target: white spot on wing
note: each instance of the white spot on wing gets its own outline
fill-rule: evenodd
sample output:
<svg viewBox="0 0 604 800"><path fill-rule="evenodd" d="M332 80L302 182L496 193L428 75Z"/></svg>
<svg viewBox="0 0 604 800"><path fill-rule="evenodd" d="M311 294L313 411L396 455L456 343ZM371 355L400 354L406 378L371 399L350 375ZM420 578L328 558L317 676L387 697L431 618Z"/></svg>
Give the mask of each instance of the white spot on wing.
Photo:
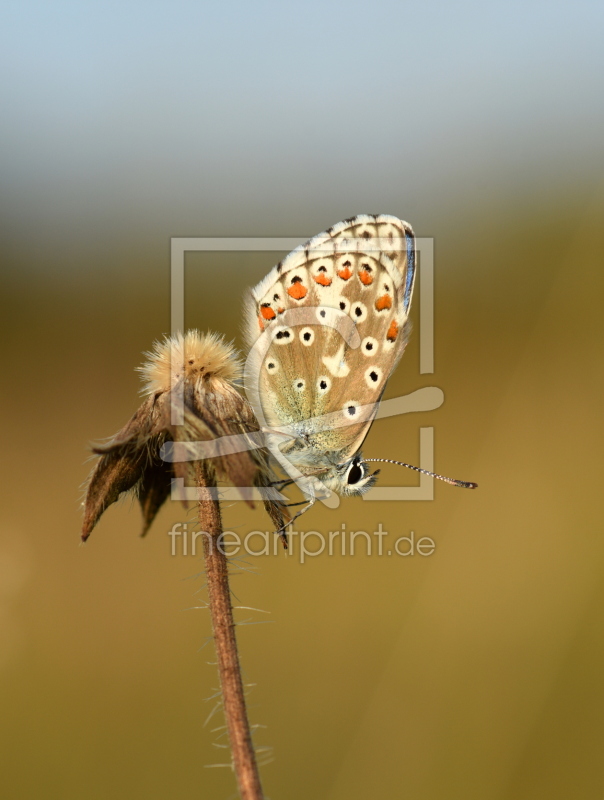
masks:
<svg viewBox="0 0 604 800"><path fill-rule="evenodd" d="M356 228L354 232L354 236L361 239L371 239L377 237L377 226L374 224L369 224L368 222L364 222Z"/></svg>
<svg viewBox="0 0 604 800"><path fill-rule="evenodd" d="M354 322L357 323L363 322L367 317L367 308L364 303L358 302L353 303L350 310L350 315Z"/></svg>
<svg viewBox="0 0 604 800"><path fill-rule="evenodd" d="M333 260L329 258L320 258L313 262L310 268L310 273L313 280L323 291L331 284L334 276L334 269Z"/></svg>
<svg viewBox="0 0 604 800"><path fill-rule="evenodd" d="M311 346L314 342L315 338L315 334L311 326L306 326L300 330L299 338L303 345L307 346Z"/></svg>
<svg viewBox="0 0 604 800"><path fill-rule="evenodd" d="M330 327L337 323L337 321L340 316L334 308L325 306L321 306L317 308L315 313L317 320L321 323L327 323Z"/></svg>
<svg viewBox="0 0 604 800"><path fill-rule="evenodd" d="M379 348L379 344L377 340L373 337L368 336L363 339L361 345L361 351L365 357L374 356L378 353Z"/></svg>
<svg viewBox="0 0 604 800"><path fill-rule="evenodd" d="M280 345L290 344L294 338L294 334L292 329L288 327L284 326L279 326L272 331L272 338L274 343Z"/></svg>
<svg viewBox="0 0 604 800"><path fill-rule="evenodd" d="M359 413L359 403L355 401L348 401L343 405L342 409L344 416L348 419L354 419L358 417Z"/></svg>
<svg viewBox="0 0 604 800"><path fill-rule="evenodd" d="M353 274L354 274L356 262L356 257L349 253L345 253L337 258L336 263L336 273L340 279L340 284L351 279Z"/></svg>
<svg viewBox="0 0 604 800"><path fill-rule="evenodd" d="M338 309L347 314L350 309L350 302L347 298L340 294L335 300L335 304Z"/></svg>
<svg viewBox="0 0 604 800"><path fill-rule="evenodd" d="M344 357L345 343L342 343L335 355L329 357L327 356L323 356L322 361L334 377L346 377L350 371L350 367L345 362Z"/></svg>
<svg viewBox="0 0 604 800"><path fill-rule="evenodd" d="M371 388L375 388L379 386L381 382L383 375L381 368L374 366L370 366L365 372L365 381L367 385Z"/></svg>

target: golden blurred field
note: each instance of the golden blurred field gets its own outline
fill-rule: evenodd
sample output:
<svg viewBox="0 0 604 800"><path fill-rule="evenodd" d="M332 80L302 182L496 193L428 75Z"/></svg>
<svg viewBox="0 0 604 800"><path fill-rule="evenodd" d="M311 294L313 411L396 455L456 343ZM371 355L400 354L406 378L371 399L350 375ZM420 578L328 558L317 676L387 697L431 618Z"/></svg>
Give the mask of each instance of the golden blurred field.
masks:
<svg viewBox="0 0 604 800"><path fill-rule="evenodd" d="M274 761L262 770L268 797L468 799L601 798L603 781L604 557L601 498L602 193L576 187L565 197L538 196L525 208L504 195L479 208L466 202L454 212L415 224L419 234L436 236L436 367L434 375L419 376L416 336L386 392L389 397L426 385L440 386L447 400L439 410L376 421L364 453L418 462L418 426L435 426L435 469L480 483L473 494L437 484L434 502L378 503L349 500L333 511L317 506L301 520L304 530L373 529L379 522L393 535L431 536L437 549L431 557L321 556L303 563L283 556L249 559L258 574L240 573L232 580L241 605L268 610L271 616L239 611L240 618L273 622L238 629L253 724L261 724L256 742L274 747ZM0 551L0 618L3 722L2 771L6 797L106 798L227 797L235 790L228 770L206 766L227 760L217 732L219 714L204 728L217 678L212 660L207 611L189 609L203 597L200 559L170 555L169 527L192 516L169 502L145 540L138 539L139 510L128 502L109 509L85 548L78 545L80 485L87 475L86 442L113 434L137 406L139 353L169 327L168 248L136 259L136 243L127 238L113 240L111 269L91 250L85 269L60 272L61 248L46 251L44 272L21 262L4 283L4 407L2 537ZM192 256L187 265L187 324L238 336L239 296L277 261L273 254ZM242 533L269 527L263 512L236 503L225 510L225 525ZM385 466L380 482L414 483L414 474ZM300 239L317 231L300 224Z"/></svg>

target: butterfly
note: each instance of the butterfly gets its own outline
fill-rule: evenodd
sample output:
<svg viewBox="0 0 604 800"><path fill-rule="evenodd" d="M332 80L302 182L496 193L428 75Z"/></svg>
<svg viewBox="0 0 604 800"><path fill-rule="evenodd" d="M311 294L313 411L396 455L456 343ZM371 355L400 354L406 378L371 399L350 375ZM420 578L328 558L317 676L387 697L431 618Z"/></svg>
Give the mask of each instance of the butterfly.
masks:
<svg viewBox="0 0 604 800"><path fill-rule="evenodd" d="M411 226L392 215L361 215L340 223L296 248L249 293L245 303L248 356L243 372L248 404L236 387L241 366L232 347L215 334L200 335L197 331L171 336L156 344L142 370L147 398L125 427L108 442L94 448L101 457L89 479L82 536L86 539L105 509L125 491L137 491L147 529L170 492L174 476L183 481L190 471L182 462L202 462L208 475L232 480L248 502L247 489L256 488L286 547L285 528L320 497L329 505L334 494L353 495L366 493L375 483L379 471L371 472L370 462L386 462L401 465L458 486L474 488L477 484L451 479L399 461L363 458L361 447L375 417L387 381L405 349L410 328L409 314L416 272L416 245ZM279 489L296 481L310 502L293 517ZM278 463L289 477L279 481L272 462ZM174 409L180 410L183 422L174 421Z"/></svg>
<svg viewBox="0 0 604 800"><path fill-rule="evenodd" d="M245 378L247 395L267 434L268 450L291 478L297 482L311 502L332 492L346 496L364 494L376 483L378 471L372 472L361 450L389 378L405 350L410 329L409 315L416 275L416 240L410 224L390 215L360 215L337 224L296 248L250 291L245 301L246 328L245 333L249 353ZM466 483L444 478L458 486Z"/></svg>

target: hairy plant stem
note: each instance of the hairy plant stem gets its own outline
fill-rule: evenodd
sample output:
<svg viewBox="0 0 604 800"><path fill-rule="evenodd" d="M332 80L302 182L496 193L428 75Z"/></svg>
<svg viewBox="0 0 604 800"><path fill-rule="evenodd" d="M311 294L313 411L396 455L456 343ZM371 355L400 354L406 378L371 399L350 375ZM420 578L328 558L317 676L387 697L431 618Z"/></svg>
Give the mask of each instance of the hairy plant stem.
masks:
<svg viewBox="0 0 604 800"><path fill-rule="evenodd" d="M234 768L241 800L262 800L263 796L247 714L236 639L229 584L227 559L217 546L217 541L222 531L221 511L218 501L213 499L210 492L203 489L216 489L215 478L204 462L196 462L196 478L199 491L199 518L201 530L210 534L203 537L205 565L210 609L225 717L230 743Z"/></svg>

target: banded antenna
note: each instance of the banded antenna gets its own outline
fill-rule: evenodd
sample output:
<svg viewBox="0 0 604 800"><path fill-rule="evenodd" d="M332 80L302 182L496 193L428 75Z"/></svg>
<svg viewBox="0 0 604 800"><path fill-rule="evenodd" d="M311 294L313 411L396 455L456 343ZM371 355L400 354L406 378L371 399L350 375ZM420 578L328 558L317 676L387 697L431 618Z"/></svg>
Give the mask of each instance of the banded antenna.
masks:
<svg viewBox="0 0 604 800"><path fill-rule="evenodd" d="M471 482L463 481L446 477L418 467L402 462L388 459L376 458L367 459L363 458L363 463L370 462L376 462L389 463L408 468L418 472L443 481L449 484L463 488L467 488L472 489L477 488L478 484Z"/></svg>

